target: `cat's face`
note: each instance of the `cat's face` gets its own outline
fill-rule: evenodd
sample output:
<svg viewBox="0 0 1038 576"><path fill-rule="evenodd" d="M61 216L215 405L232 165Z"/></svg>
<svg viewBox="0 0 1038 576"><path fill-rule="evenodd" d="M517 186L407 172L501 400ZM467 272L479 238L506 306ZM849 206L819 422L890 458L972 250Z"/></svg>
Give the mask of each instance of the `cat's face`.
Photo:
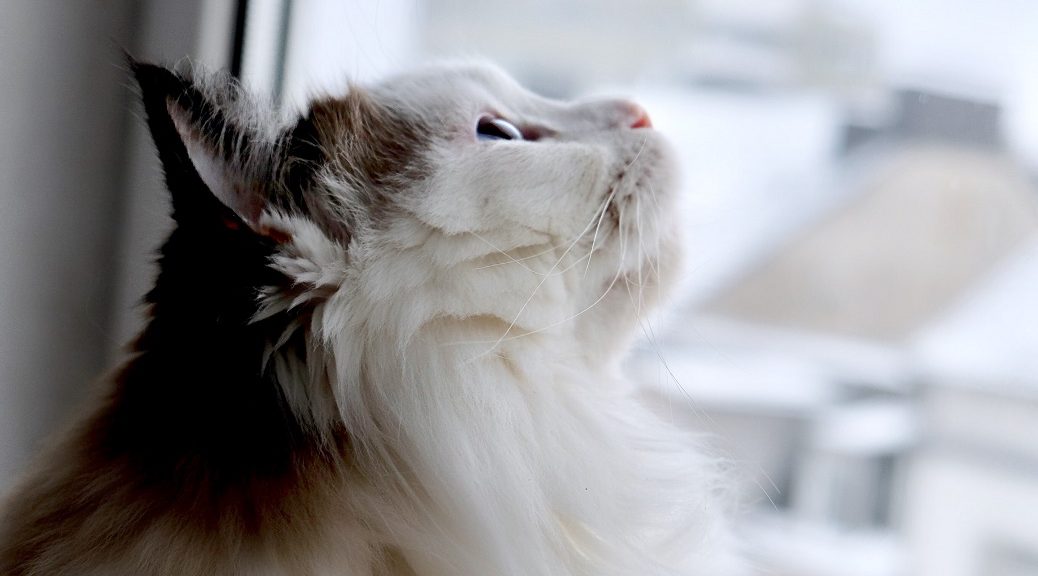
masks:
<svg viewBox="0 0 1038 576"><path fill-rule="evenodd" d="M368 90L371 98L423 135L413 155L426 169L397 196L397 213L451 235L478 235L504 251L525 246L555 246L553 257L561 259L557 271L568 268L581 272L581 280L572 283L584 301L599 301L608 282L638 307L653 296L632 298L631 291L649 286L656 295L661 257L671 269L677 252L674 212L674 164L669 148L641 107L629 101L602 99L568 102L547 99L527 91L495 67L469 65L436 67L394 78ZM588 258L575 266L570 262Z"/></svg>
<svg viewBox="0 0 1038 576"><path fill-rule="evenodd" d="M495 68L470 66L460 68L440 67L390 80L372 90L374 96L427 131L431 140L422 151L432 171L411 196L401 198L402 204L432 225L451 232L485 231L506 227L522 228L562 239L573 237L586 227L611 194L617 208L632 203L632 194L670 194L672 167L660 135L647 126L647 114L635 104L615 99L570 103L546 99L530 93Z"/></svg>
<svg viewBox="0 0 1038 576"><path fill-rule="evenodd" d="M568 315L590 304L613 308L584 316L609 324L619 308L635 309L660 292L660 268L671 268L677 253L672 156L640 106L621 100L556 101L534 95L497 69L483 65L443 65L399 76L370 87L357 87L344 97L319 99L293 127L279 127L255 112L256 105L240 92L206 88L183 78L167 79L165 107L201 181L252 230L275 241L292 288L292 300L298 300L298 286L316 277L364 284L364 275L381 277L377 293L397 290L394 281L420 292L422 283L434 283L446 267L453 283L430 297L463 299L471 284L483 281L476 272L508 262L518 275L510 279L496 269L493 281L472 292L472 303L490 294L495 303L443 310L445 315L497 315L508 325L518 321L517 309L536 309L535 297L545 283L537 277L562 277L552 297L572 300ZM381 266L404 251L417 252L406 278L392 278ZM322 286L321 293L333 292L336 286ZM548 316L531 324L553 322Z"/></svg>

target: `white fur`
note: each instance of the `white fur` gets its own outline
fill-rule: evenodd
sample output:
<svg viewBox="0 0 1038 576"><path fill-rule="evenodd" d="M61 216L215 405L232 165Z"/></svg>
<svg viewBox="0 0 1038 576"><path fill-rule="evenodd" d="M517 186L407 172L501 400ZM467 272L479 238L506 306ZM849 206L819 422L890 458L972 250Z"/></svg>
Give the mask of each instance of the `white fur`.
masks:
<svg viewBox="0 0 1038 576"><path fill-rule="evenodd" d="M264 223L291 233L272 265L296 280L293 290L265 293L261 317L301 305L310 311L302 327L311 354L306 367L272 344L272 363L292 385L285 388L296 411L320 428L335 420L344 422L356 460L350 506L369 531L350 547L394 548L419 576L720 575L734 567L724 520L724 483L715 463L698 451L696 438L659 419L638 401L636 390L618 367L646 312L666 291L680 255L670 154L655 131L629 129L631 108L621 101L562 103L533 96L494 69L448 66L395 78L372 89L373 98L444 131L424 157L434 169L427 178L411 183L388 218L358 223L348 246L341 245L305 219L267 211ZM513 121L550 128L555 135L537 142L477 141L472 133L476 118L489 109ZM349 203L354 185L330 173L322 174L322 191Z"/></svg>

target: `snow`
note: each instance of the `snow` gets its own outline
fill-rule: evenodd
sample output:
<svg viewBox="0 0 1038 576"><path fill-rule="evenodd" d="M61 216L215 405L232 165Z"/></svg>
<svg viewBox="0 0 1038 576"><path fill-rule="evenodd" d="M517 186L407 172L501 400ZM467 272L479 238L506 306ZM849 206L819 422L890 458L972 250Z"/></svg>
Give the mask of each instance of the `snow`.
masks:
<svg viewBox="0 0 1038 576"><path fill-rule="evenodd" d="M982 381L1006 391L1038 394L1038 235L1000 265L995 272L983 281L946 315L921 333L913 344L920 372L928 380L938 384L944 383L980 385Z"/></svg>

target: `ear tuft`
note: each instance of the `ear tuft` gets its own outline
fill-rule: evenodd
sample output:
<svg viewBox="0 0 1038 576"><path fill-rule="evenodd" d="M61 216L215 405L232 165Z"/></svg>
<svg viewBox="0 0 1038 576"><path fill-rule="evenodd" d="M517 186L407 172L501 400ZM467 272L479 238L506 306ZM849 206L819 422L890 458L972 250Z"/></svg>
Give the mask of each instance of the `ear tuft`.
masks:
<svg viewBox="0 0 1038 576"><path fill-rule="evenodd" d="M272 144L258 130L247 114L254 106L229 75L213 77L200 82L190 74L181 74L162 67L129 59L129 65L139 85L149 128L158 151L172 198L175 219L209 217L210 221L240 221L254 231L267 201L269 174L275 161Z"/></svg>

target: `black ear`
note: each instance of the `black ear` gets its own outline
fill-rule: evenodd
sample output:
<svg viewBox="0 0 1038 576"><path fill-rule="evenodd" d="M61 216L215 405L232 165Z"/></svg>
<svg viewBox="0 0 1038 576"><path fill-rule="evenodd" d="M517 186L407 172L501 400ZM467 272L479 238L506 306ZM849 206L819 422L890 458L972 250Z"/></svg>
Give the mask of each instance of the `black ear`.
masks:
<svg viewBox="0 0 1038 576"><path fill-rule="evenodd" d="M174 216L178 221L205 219L225 222L231 226L245 225L256 231L259 217L268 200L274 144L260 134L256 126L246 121L249 106L240 90L229 76L207 79L204 89L190 75L180 74L160 66L130 60L129 65L139 85L149 128L158 151L172 199Z"/></svg>

